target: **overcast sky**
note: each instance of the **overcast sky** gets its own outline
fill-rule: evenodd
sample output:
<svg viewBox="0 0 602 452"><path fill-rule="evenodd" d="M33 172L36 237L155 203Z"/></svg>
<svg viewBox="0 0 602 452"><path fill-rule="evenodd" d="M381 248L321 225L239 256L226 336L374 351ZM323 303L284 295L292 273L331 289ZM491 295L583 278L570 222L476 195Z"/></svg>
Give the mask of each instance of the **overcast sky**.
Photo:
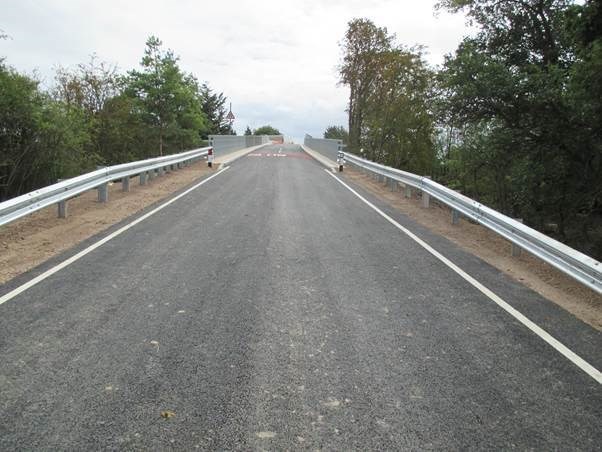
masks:
<svg viewBox="0 0 602 452"><path fill-rule="evenodd" d="M269 123L299 141L307 133L320 137L327 125L346 125L347 88L338 86L337 66L341 54L339 46L349 20L363 16L395 33L399 42L408 46L419 44L427 46L429 63L442 64L444 55L453 51L468 30L463 16L433 11L436 0L289 0L220 1L184 0L161 1L109 0L93 1L59 0L0 0L0 28L11 38L0 42L0 56L6 57L7 63L21 71L38 73L48 87L51 83L56 65L70 66L87 61L92 53L125 71L139 65L147 36L155 34L181 58L181 67L227 96L232 103L236 120L233 126L241 135L248 124L252 129Z"/></svg>

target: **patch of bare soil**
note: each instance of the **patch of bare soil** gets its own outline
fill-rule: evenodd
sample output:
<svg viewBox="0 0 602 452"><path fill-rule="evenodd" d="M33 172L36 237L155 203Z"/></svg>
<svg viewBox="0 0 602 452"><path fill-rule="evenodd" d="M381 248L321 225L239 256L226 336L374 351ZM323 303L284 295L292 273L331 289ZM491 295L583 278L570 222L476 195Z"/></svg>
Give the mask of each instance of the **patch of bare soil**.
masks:
<svg viewBox="0 0 602 452"><path fill-rule="evenodd" d="M0 284L1 284L53 257L118 222L190 184L197 179L215 170L207 167L207 162L202 161L156 178L141 187L137 177L130 179L130 192L121 192L121 183L115 183L109 186L109 203L98 203L96 190L89 191L68 202L68 215L66 219L58 219L56 204L41 210L0 228Z"/></svg>
<svg viewBox="0 0 602 452"><path fill-rule="evenodd" d="M555 303L598 330L602 331L602 296L584 286L537 258L525 252L518 257L512 257L510 253L511 243L484 227L462 218L457 225L452 225L450 209L431 200L431 207L427 209L422 208L419 196L414 190L411 199L405 198L403 191L394 192L370 177L352 169L346 169L345 176L357 183L395 208L432 231L447 238L465 250L478 257Z"/></svg>

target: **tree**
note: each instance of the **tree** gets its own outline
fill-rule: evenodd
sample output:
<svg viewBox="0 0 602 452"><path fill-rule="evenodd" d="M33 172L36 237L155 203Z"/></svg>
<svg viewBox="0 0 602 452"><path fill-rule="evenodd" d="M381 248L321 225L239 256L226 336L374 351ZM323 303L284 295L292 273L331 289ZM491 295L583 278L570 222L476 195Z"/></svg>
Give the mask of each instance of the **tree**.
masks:
<svg viewBox="0 0 602 452"><path fill-rule="evenodd" d="M207 84L203 84L200 89L202 104L202 109L208 119L209 127L208 134L225 135L235 135L230 122L226 118L228 112L225 106L227 99L222 93L215 93L209 88Z"/></svg>
<svg viewBox="0 0 602 452"><path fill-rule="evenodd" d="M433 74L424 61L419 49L407 49L395 43L394 36L388 34L386 28L379 28L367 19L355 19L350 22L343 44L343 62L340 67L341 82L350 86L349 109L349 131L348 146L351 152L357 152L361 147L368 158L410 171L431 174L435 160L435 153L433 141L433 116L430 109L429 100L432 96Z"/></svg>
<svg viewBox="0 0 602 452"><path fill-rule="evenodd" d="M256 129L253 131L253 135L281 135L280 131L270 125L266 125Z"/></svg>
<svg viewBox="0 0 602 452"><path fill-rule="evenodd" d="M329 139L337 139L342 140L344 144L347 144L348 142L349 135L346 129L342 126L328 126L324 133L324 138Z"/></svg>
<svg viewBox="0 0 602 452"><path fill-rule="evenodd" d="M393 36L388 35L387 29L377 27L369 19L354 19L349 22L344 39L340 45L343 53L342 63L339 68L340 78L341 83L349 86L350 92L348 105L349 127L349 148L351 152L357 152L361 146L361 132L363 125L364 110L370 88L379 71L378 57L384 52L390 50Z"/></svg>
<svg viewBox="0 0 602 452"><path fill-rule="evenodd" d="M128 73L126 93L137 100L138 107L146 122L152 126L157 131L159 155L163 155L166 138L171 138L171 146L181 148L185 146L184 141L188 144L200 141L200 135L207 132L207 119L201 108L201 96L198 85L193 76L183 74L177 64L178 59L171 50L164 51L161 47L163 43L157 38L152 36L147 40L144 56L141 61L142 71L133 70Z"/></svg>
<svg viewBox="0 0 602 452"><path fill-rule="evenodd" d="M253 134L252 131L249 126L247 126L244 133L245 136L249 136Z"/></svg>
<svg viewBox="0 0 602 452"><path fill-rule="evenodd" d="M600 54L598 50L599 2L589 1L581 6L567 0L445 0L439 4L453 11L463 10L479 29L477 35L464 40L453 56L449 56L439 76L440 121L458 130L457 139L450 148L453 162L444 161L446 179L505 212L524 218L526 223L542 230L550 223L556 224L556 237L593 255L602 256L602 175L599 125L600 97Z"/></svg>
<svg viewBox="0 0 602 452"><path fill-rule="evenodd" d="M40 90L38 81L18 73L0 62L0 141L0 199L5 199L39 187L53 183L59 178L74 176L93 167L96 162L96 156L85 153L90 140L84 114L81 110L69 108Z"/></svg>
<svg viewBox="0 0 602 452"><path fill-rule="evenodd" d="M89 63L77 65L74 69L58 67L54 87L48 91L41 89L38 81L11 68L0 57L0 199L5 199L55 182L59 178L71 177L93 169L98 163L108 165L147 158L166 151L179 151L199 146L201 140L214 126L217 133L234 133L225 118L224 95L214 93L205 85L200 86L195 77L180 70L173 52L161 50L161 41L152 36L148 41L140 69L121 75L114 66L101 62L93 55ZM208 120L204 110L212 114L213 124ZM6 38L0 30L0 39Z"/></svg>

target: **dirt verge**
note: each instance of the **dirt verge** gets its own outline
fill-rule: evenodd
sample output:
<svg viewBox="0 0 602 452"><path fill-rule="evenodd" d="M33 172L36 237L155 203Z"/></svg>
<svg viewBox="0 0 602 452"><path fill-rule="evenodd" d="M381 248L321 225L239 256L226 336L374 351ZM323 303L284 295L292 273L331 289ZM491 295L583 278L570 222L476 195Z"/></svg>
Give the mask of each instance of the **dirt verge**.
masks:
<svg viewBox="0 0 602 452"><path fill-rule="evenodd" d="M66 219L58 219L56 204L41 210L0 228L0 285L5 282L53 257L154 203L161 200L205 175L216 170L208 168L204 160L192 165L156 178L143 186L139 185L138 177L130 179L130 192L121 192L121 183L114 183L109 186L109 203L98 203L96 190L89 191L68 202L68 215Z"/></svg>
<svg viewBox="0 0 602 452"><path fill-rule="evenodd" d="M429 209L422 208L420 199L415 194L408 200L401 191L393 192L388 188L366 175L346 167L345 176L380 198L385 200L393 207L434 232L447 238L468 252L477 256L496 268L555 303L598 330L602 332L602 296L575 281L539 259L525 252L519 257L512 257L510 253L510 243L493 232L479 225L461 218L458 225L451 225L451 213L449 208L432 202Z"/></svg>

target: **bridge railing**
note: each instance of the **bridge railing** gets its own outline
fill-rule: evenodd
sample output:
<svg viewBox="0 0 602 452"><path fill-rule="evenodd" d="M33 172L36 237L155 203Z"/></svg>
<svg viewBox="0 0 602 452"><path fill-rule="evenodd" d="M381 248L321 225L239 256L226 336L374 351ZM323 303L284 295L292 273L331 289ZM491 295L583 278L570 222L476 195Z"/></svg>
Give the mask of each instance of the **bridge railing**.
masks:
<svg viewBox="0 0 602 452"><path fill-rule="evenodd" d="M189 165L193 161L199 160L206 156L211 147L205 147L186 152L122 164L106 167L72 178L61 181L57 183L5 201L0 204L0 226L9 223L34 212L57 203L59 217L65 217L67 213L67 200L91 189L98 189L98 198L100 202L108 202L108 183L121 179L123 191L129 191L129 177L140 175L140 184L144 185L150 179L167 171Z"/></svg>
<svg viewBox="0 0 602 452"><path fill-rule="evenodd" d="M428 204L428 196L432 196L452 209L452 218L457 220L458 213L479 223L500 235L514 244L539 258L597 292L602 294L602 264L596 260L497 211L459 193L433 181L428 177L420 176L373 162L350 153L344 152L346 162L360 169L390 180L402 183L406 188L412 187L421 191L423 195L423 203Z"/></svg>
<svg viewBox="0 0 602 452"><path fill-rule="evenodd" d="M308 134L306 134L304 140L304 145L317 152L335 163L337 162L337 153L343 150L343 144L342 140L334 139L329 139L315 138Z"/></svg>
<svg viewBox="0 0 602 452"><path fill-rule="evenodd" d="M269 136L265 135L244 135L240 136L232 135L209 135L209 143L211 147L213 147L217 155L223 152L228 152L240 150L246 148L268 143L271 141Z"/></svg>

